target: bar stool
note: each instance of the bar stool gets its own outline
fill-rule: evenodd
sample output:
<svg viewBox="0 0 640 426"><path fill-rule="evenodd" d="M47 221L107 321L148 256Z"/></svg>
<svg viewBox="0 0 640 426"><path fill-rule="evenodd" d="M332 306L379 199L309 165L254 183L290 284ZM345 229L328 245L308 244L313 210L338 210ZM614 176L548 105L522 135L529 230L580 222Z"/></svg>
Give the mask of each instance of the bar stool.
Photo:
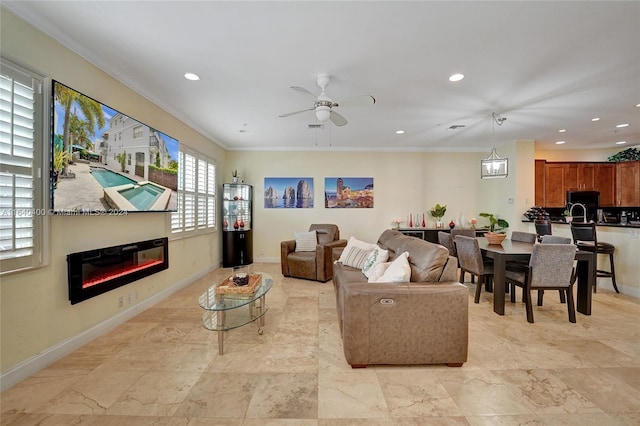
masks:
<svg viewBox="0 0 640 426"><path fill-rule="evenodd" d="M615 246L609 243L597 241L596 224L594 223L581 223L571 222L571 228L574 244L581 250L593 252L597 254L608 254L610 262L610 271L598 270L596 266L596 278L600 277L611 278L613 286L616 292L619 293L616 283L614 263L614 256ZM594 293L596 290L596 286L594 282Z"/></svg>
<svg viewBox="0 0 640 426"><path fill-rule="evenodd" d="M548 235L552 235L552 232L551 221L547 219L536 219L534 222L537 235L538 235L538 239L539 243L541 241L543 236Z"/></svg>

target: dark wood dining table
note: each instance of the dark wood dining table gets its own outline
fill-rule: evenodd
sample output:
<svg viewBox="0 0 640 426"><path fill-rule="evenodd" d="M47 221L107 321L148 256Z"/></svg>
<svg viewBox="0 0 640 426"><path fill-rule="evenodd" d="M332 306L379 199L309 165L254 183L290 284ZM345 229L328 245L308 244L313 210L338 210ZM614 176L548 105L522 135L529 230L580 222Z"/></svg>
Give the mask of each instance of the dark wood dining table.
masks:
<svg viewBox="0 0 640 426"><path fill-rule="evenodd" d="M504 315L505 305L505 270L507 261L529 260L532 252L533 244L505 239L500 245L490 244L484 236L477 238L483 256L493 259L494 265L493 288L493 310L499 315ZM577 250L575 258L577 262L576 272L577 276L577 311L585 315L591 315L592 293L595 277L595 254L587 251Z"/></svg>

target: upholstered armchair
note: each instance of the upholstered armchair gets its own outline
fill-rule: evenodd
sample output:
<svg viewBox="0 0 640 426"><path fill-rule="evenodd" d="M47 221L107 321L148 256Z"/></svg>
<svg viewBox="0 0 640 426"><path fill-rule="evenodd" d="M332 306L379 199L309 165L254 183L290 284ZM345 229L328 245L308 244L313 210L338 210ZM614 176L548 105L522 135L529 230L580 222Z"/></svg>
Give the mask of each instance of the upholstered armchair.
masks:
<svg viewBox="0 0 640 426"><path fill-rule="evenodd" d="M340 239L339 230L336 224L312 224L309 228L310 232L316 231L316 239L315 249L308 247L304 249L310 251L300 251L301 247L297 247L296 240L281 241L281 262L282 274L287 277L293 277L325 282L333 278L332 249L338 247L345 247L348 241L344 239Z"/></svg>

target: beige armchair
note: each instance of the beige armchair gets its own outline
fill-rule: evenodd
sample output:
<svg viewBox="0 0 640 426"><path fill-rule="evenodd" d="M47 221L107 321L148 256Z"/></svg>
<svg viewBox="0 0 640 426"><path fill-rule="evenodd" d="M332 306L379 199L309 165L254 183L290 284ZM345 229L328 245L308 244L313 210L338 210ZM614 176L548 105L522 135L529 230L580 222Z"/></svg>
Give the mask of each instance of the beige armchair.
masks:
<svg viewBox="0 0 640 426"><path fill-rule="evenodd" d="M317 244L314 251L295 251L296 247L296 240L281 241L281 262L282 274L287 277L293 277L325 282L331 279L333 275L332 252L333 248L346 246L348 240L340 239L338 225L330 224L313 224L309 227L309 231L315 230L317 234Z"/></svg>

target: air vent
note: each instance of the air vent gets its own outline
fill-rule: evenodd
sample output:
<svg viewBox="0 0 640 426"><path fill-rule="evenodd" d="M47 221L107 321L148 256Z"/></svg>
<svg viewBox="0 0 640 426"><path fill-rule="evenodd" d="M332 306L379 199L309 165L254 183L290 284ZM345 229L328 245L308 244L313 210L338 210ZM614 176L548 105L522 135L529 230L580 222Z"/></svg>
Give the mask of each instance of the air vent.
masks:
<svg viewBox="0 0 640 426"><path fill-rule="evenodd" d="M323 129L324 127L324 125L322 124L308 124L308 128L311 129Z"/></svg>
<svg viewBox="0 0 640 426"><path fill-rule="evenodd" d="M466 127L466 125L462 125L459 124L455 125L450 125L452 126L448 127L448 130L457 130L457 129Z"/></svg>

